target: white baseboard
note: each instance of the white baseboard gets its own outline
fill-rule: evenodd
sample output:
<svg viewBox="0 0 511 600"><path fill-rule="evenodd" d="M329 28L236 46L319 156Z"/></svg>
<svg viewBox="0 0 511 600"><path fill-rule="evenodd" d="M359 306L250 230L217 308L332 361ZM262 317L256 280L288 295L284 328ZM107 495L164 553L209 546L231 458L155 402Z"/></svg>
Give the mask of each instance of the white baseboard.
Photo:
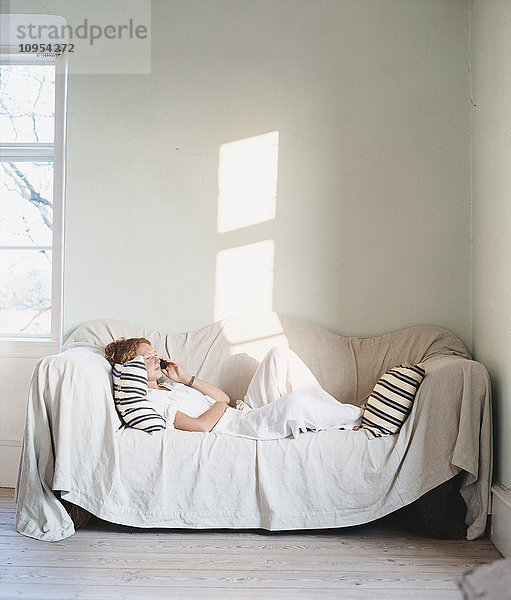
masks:
<svg viewBox="0 0 511 600"><path fill-rule="evenodd" d="M506 557L511 557L511 491L499 483L492 485L492 504L491 533L490 538L493 543L502 554Z"/></svg>
<svg viewBox="0 0 511 600"><path fill-rule="evenodd" d="M0 462L0 487L8 487L13 488L16 484L19 460L21 453L22 442L18 440L12 440L0 439L0 447L2 458Z"/></svg>

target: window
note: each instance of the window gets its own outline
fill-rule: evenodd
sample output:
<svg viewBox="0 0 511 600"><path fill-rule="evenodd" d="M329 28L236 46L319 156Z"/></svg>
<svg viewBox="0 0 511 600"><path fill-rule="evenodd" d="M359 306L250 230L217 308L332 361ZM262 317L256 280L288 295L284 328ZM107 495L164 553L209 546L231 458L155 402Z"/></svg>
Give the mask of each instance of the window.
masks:
<svg viewBox="0 0 511 600"><path fill-rule="evenodd" d="M64 178L63 159L64 139L65 64L61 57L37 55L12 55L0 53L0 336L19 337L41 337L59 340L61 329L62 233Z"/></svg>

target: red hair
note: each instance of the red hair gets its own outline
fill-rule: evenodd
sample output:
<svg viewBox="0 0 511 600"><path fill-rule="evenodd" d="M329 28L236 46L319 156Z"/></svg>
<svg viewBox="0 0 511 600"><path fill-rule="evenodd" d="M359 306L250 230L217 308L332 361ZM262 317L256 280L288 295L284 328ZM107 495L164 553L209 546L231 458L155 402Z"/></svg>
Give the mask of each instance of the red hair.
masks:
<svg viewBox="0 0 511 600"><path fill-rule="evenodd" d="M113 366L116 364L123 364L131 360L137 356L137 349L140 344L145 343L151 345L151 342L145 338L121 338L109 344L105 347L105 356L109 363Z"/></svg>

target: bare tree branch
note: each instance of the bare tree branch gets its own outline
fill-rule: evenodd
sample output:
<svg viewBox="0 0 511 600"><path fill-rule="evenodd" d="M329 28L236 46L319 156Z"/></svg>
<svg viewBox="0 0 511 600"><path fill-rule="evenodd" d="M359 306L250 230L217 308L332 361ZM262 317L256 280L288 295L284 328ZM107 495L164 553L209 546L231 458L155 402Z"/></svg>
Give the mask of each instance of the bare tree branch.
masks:
<svg viewBox="0 0 511 600"><path fill-rule="evenodd" d="M45 78L44 76L40 79L39 84L39 89L35 101L34 99L33 108L32 119L33 127L33 131L37 142L39 142L39 137L37 131L35 115L36 106L39 100L43 86L45 82Z"/></svg>
<svg viewBox="0 0 511 600"><path fill-rule="evenodd" d="M49 306L44 308L38 309L38 311L32 318L24 327L20 329L20 333L25 332L35 320L39 317L45 312L46 312L51 309L51 306Z"/></svg>
<svg viewBox="0 0 511 600"><path fill-rule="evenodd" d="M52 203L38 193L34 188L24 173L19 170L14 162L7 163L9 170L4 163L3 167L7 174L13 179L21 193L26 199L38 209L45 224L50 229L52 229L52 219L53 207Z"/></svg>

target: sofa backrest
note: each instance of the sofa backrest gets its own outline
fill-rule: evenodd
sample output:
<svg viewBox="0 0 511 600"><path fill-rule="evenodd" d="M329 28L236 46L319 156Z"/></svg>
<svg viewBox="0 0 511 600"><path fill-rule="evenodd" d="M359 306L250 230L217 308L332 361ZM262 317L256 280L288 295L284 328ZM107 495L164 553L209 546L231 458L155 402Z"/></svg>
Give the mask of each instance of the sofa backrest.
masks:
<svg viewBox="0 0 511 600"><path fill-rule="evenodd" d="M121 337L145 337L150 340L160 356L169 356L181 363L187 371L224 389L232 399L242 398L258 365L268 350L277 345L288 346L302 358L316 376L323 387L340 401L360 404L370 393L377 379L388 369L405 361L417 363L442 354L450 354L471 358L462 342L452 333L442 328L430 326L417 326L376 337L362 338L341 336L302 318L275 312L235 316L209 325L201 329L179 334L168 334L113 320L89 321L75 330L67 340L64 349L85 346L101 351L110 342Z"/></svg>

